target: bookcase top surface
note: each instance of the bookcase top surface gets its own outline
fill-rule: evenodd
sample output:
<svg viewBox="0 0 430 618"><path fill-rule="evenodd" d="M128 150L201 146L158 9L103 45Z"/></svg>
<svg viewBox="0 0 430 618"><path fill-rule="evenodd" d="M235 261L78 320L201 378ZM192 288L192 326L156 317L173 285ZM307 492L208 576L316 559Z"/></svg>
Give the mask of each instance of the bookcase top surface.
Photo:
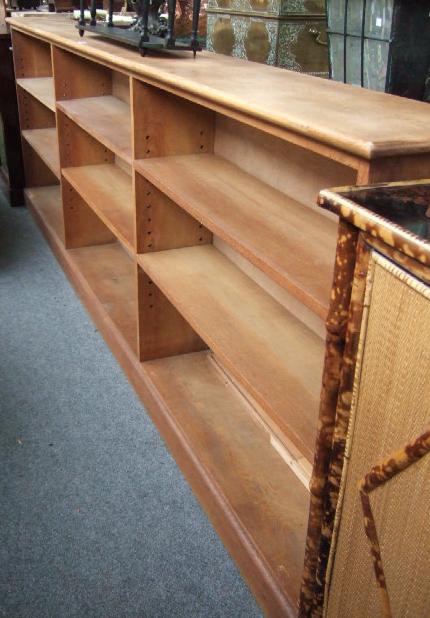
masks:
<svg viewBox="0 0 430 618"><path fill-rule="evenodd" d="M430 107L425 103L376 92L278 68L207 52L199 53L194 61L191 53L160 53L141 58L136 50L117 45L88 32L80 39L73 20L64 16L9 18L9 23L15 29L37 37L76 53L141 78L154 85L171 90L179 95L193 97L203 104L214 105L221 111L239 113L267 125L292 132L338 150L366 159L425 153L430 152Z"/></svg>

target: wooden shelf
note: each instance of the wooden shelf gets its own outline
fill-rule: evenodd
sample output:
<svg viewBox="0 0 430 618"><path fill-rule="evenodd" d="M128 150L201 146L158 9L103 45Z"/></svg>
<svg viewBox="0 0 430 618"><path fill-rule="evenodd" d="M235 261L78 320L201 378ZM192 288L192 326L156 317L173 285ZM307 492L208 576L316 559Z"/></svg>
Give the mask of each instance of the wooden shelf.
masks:
<svg viewBox="0 0 430 618"><path fill-rule="evenodd" d="M123 336L134 353L136 352L137 340L137 300L135 273L135 265L118 242L74 249L68 251L75 266L85 279L100 303L109 317Z"/></svg>
<svg viewBox="0 0 430 618"><path fill-rule="evenodd" d="M218 357L227 369L250 394L308 461L312 462L318 415L320 389L324 355L324 342L279 304L211 245L201 246L139 255L137 259L143 269Z"/></svg>
<svg viewBox="0 0 430 618"><path fill-rule="evenodd" d="M33 78L21 78L16 80L17 84L35 98L52 111L55 112L55 103L54 82L52 77L37 77Z"/></svg>
<svg viewBox="0 0 430 618"><path fill-rule="evenodd" d="M22 130L22 136L40 157L57 178L60 178L60 167L56 129L54 128L47 128L43 129Z"/></svg>
<svg viewBox="0 0 430 618"><path fill-rule="evenodd" d="M116 97L108 95L104 96L57 101L57 107L77 124L113 152L131 165L132 161L131 134L131 123L130 106Z"/></svg>
<svg viewBox="0 0 430 618"><path fill-rule="evenodd" d="M137 301L135 265L118 242L68 250L64 250L63 216L61 200L61 193L59 187L54 187L42 187L25 189L25 193L28 205L47 232L51 245L67 254L67 260L69 267L78 272L80 277L90 289L103 310L105 317L113 323L131 350L136 354L137 336Z"/></svg>
<svg viewBox="0 0 430 618"><path fill-rule="evenodd" d="M61 192L60 185L34 187L25 189L24 192L27 204L29 202L32 206L47 223L52 234L59 238L64 242L64 232L63 213L61 199Z"/></svg>
<svg viewBox="0 0 430 618"><path fill-rule="evenodd" d="M70 250L65 249L61 238L63 225L59 186L26 189L27 204L38 221L57 257L85 303L102 334L108 342L145 403L159 429L225 543L236 559L256 594L265 597L269 591L271 608L276 607L280 615L293 615L297 604L303 561L310 494L271 445L270 436L255 419L249 405L214 362L209 351L140 363L135 353L135 305L127 299L134 299L132 263L116 243Z"/></svg>
<svg viewBox="0 0 430 618"><path fill-rule="evenodd" d="M63 168L62 173L65 178L106 225L127 248L130 252L134 253L135 242L134 233L133 203L132 190L132 180L130 176L114 164L105 164L67 168Z"/></svg>
<svg viewBox="0 0 430 618"><path fill-rule="evenodd" d="M212 361L210 352L202 352L143 363L144 368L169 414L180 430L194 455L206 472L209 491L222 496L246 537L249 544L254 546L258 555L267 562L279 586L294 608L297 603L302 572L309 502L309 493L271 445L269 436L253 418L248 405Z"/></svg>
<svg viewBox="0 0 430 618"><path fill-rule="evenodd" d="M337 229L335 223L299 203L245 172L235 165L215 155L203 154L138 160L134 167L162 192L283 286L323 319L327 316L331 288Z"/></svg>

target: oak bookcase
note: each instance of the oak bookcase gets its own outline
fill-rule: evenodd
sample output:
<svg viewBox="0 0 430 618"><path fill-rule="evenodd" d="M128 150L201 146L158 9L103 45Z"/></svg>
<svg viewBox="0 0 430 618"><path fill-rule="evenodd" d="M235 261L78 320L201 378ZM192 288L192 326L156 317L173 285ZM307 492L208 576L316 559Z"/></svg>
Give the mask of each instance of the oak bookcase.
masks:
<svg viewBox="0 0 430 618"><path fill-rule="evenodd" d="M337 218L314 207L317 192L323 187L420 176L430 171L430 125L424 105L233 59L203 54L196 59L175 55L140 58L133 52L87 34L82 42L68 19L67 18L11 20L27 184L26 200L63 267L142 400L265 612L272 616L297 616L301 586L303 616L308 610L302 600L311 594L319 531L320 496L330 436L317 434L321 387L326 350L325 333L337 238ZM387 127L380 124L382 110L390 119Z"/></svg>

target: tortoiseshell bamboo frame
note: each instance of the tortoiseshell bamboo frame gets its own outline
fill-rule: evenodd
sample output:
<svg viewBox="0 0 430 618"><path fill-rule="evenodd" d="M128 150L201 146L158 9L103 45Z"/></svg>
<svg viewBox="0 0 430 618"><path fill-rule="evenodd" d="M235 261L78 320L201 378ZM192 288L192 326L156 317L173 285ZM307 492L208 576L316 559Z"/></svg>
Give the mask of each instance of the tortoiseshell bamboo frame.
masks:
<svg viewBox="0 0 430 618"><path fill-rule="evenodd" d="M369 259L373 248L386 255L424 281L429 282L430 244L412 233L356 203L339 193L368 190L373 187L345 187L329 191L321 191L318 204L340 216L336 258L331 299L327 321L326 352L314 465L310 488L311 494L304 571L300 596L299 618L320 618L323 614L327 591L326 580L328 564L332 554L332 540L344 463L345 448L349 422L359 340L362 324ZM429 184L429 180L406 183L381 183L377 187L416 187L418 191L422 185Z"/></svg>
<svg viewBox="0 0 430 618"><path fill-rule="evenodd" d="M416 439L410 442L403 448L386 458L372 469L359 483L359 489L364 519L365 532L370 544L370 550L378 588L381 594L382 614L383 618L392 618L389 595L387 588L376 524L371 507L369 496L371 492L389 481L397 475L430 453L430 429Z"/></svg>
<svg viewBox="0 0 430 618"><path fill-rule="evenodd" d="M326 322L326 349L322 385L319 419L312 479L310 485L310 510L305 555L304 572L300 596L299 617L305 617L318 615L316 599L315 581L318 565L322 532L322 523L326 497L328 472L330 467L336 408L339 390L341 369L344 352L346 332L348 322L358 231L349 224L341 221L339 227L330 306Z"/></svg>

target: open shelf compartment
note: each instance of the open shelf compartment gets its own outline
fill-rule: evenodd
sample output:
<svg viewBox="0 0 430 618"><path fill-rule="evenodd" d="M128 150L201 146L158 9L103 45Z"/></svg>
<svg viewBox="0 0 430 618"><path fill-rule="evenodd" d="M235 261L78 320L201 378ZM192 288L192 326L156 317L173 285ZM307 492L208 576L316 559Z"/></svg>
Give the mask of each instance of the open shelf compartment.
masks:
<svg viewBox="0 0 430 618"><path fill-rule="evenodd" d="M134 253L135 242L133 198L132 193L132 180L130 176L115 164L103 164L78 167L63 168L62 172L63 176L93 210L105 224L126 247L130 252Z"/></svg>
<svg viewBox="0 0 430 618"><path fill-rule="evenodd" d="M58 146L56 129L54 128L34 129L22 130L22 135L25 140L40 157L46 165L59 180L60 176L60 167Z"/></svg>
<svg viewBox="0 0 430 618"><path fill-rule="evenodd" d="M196 491L217 526L220 522L218 513L211 505L211 495L217 500L220 508L240 532L243 543L253 552L253 560L259 561L275 580L278 594L286 596L291 607L297 606L303 567L309 500L309 493L271 444L269 435L254 418L251 408L217 366L210 352L204 351L143 363L143 369L159 399L163 402L165 413L181 435L187 450L192 453L197 467L204 476L204 487ZM177 458L187 476L188 466L183 455ZM190 471L191 481L196 488L196 474ZM256 587L262 584L254 581Z"/></svg>
<svg viewBox="0 0 430 618"><path fill-rule="evenodd" d="M31 187L25 189L24 192L27 205L35 212L40 220L44 221L50 232L53 237L58 238L64 245L64 227L63 214L61 200L61 192L60 185Z"/></svg>
<svg viewBox="0 0 430 618"><path fill-rule="evenodd" d="M136 161L134 168L171 199L295 296L324 320L328 310L337 232L335 223L267 185L228 161L213 154L194 155L151 158Z"/></svg>
<svg viewBox="0 0 430 618"><path fill-rule="evenodd" d="M130 349L135 353L137 337L137 322L136 283L134 263L118 242L78 248L69 250L70 257L75 267L82 275L102 306L107 316L114 324L126 341Z"/></svg>
<svg viewBox="0 0 430 618"><path fill-rule="evenodd" d="M130 84L129 77L122 73L97 64L56 47L53 52L53 56L57 109L64 113L80 127L128 164L132 163L131 116L130 101Z"/></svg>
<svg viewBox="0 0 430 618"><path fill-rule="evenodd" d="M142 269L213 352L228 371L261 407L274 427L291 442L302 457L312 463L318 415L320 388L324 356L324 342L241 271L212 245L205 245L139 255L137 259Z"/></svg>
<svg viewBox="0 0 430 618"><path fill-rule="evenodd" d="M71 119L82 128L130 165L132 161L131 134L130 106L115 96L107 95L102 97L93 97L57 102L57 107Z"/></svg>
<svg viewBox="0 0 430 618"><path fill-rule="evenodd" d="M32 78L18 78L16 81L17 85L36 99L50 110L55 112L55 104L54 81L52 77L36 77Z"/></svg>
<svg viewBox="0 0 430 618"><path fill-rule="evenodd" d="M53 248L61 253L61 260L66 262L73 273L79 273L79 278L91 291L92 295L96 298L105 319L111 321L130 349L136 355L137 329L137 299L135 266L133 262L118 242L111 242L91 246L87 246L66 250L64 246L64 220L60 186L29 188L25 190L27 204L47 234Z"/></svg>

